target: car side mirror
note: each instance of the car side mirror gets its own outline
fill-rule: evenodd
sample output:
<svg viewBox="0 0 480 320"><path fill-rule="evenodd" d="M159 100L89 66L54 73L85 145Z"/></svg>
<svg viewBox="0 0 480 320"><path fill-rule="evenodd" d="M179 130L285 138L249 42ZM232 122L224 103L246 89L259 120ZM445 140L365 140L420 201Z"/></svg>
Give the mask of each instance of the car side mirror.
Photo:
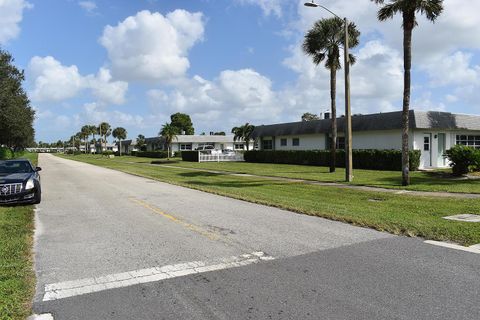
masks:
<svg viewBox="0 0 480 320"><path fill-rule="evenodd" d="M37 172L42 170L42 168L40 167L36 167L36 169L35 169Z"/></svg>

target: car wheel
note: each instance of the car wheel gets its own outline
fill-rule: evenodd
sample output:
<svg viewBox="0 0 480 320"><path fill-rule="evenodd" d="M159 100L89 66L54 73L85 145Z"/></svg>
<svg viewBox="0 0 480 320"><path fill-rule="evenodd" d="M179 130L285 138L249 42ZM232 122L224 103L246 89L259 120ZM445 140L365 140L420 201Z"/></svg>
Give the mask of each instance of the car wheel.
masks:
<svg viewBox="0 0 480 320"><path fill-rule="evenodd" d="M33 203L35 204L39 204L41 201L41 193L39 192L37 192L35 196L34 201Z"/></svg>

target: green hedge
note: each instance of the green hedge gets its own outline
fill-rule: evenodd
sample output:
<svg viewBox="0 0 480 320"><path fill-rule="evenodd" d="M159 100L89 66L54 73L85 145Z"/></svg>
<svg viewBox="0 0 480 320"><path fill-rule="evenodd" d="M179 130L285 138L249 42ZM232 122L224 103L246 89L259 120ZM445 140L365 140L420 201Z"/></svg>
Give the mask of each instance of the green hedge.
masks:
<svg viewBox="0 0 480 320"><path fill-rule="evenodd" d="M456 145L448 150L447 150L445 154L449 161L452 168L453 174L458 175L462 175L474 171L480 171L480 149L475 149L474 147L462 145Z"/></svg>
<svg viewBox="0 0 480 320"><path fill-rule="evenodd" d="M158 158L167 158L168 156L168 152L166 151L136 151L135 154L135 156L139 157ZM132 154L133 156L133 151Z"/></svg>
<svg viewBox="0 0 480 320"><path fill-rule="evenodd" d="M0 147L0 158L1 160L5 160L14 158L14 153L10 148L6 147Z"/></svg>
<svg viewBox="0 0 480 320"><path fill-rule="evenodd" d="M324 150L287 151L257 151L245 151L244 158L246 162L263 163L296 164L306 165L329 166L330 162L330 150ZM401 151L397 150L380 150L373 149L369 150L353 150L352 154L353 162L353 167L357 169L386 170L393 171L401 171ZM420 150L410 151L410 170L417 170L420 164ZM345 154L344 150L337 150L336 163L336 167L345 167Z"/></svg>
<svg viewBox="0 0 480 320"><path fill-rule="evenodd" d="M194 162L198 162L199 160L199 152L197 151L183 151L182 150L181 155L183 161Z"/></svg>

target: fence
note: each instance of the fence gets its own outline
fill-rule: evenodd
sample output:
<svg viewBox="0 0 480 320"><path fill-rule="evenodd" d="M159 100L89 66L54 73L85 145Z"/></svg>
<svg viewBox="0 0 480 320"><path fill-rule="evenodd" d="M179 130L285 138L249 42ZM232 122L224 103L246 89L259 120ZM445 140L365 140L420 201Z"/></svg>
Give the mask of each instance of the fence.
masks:
<svg viewBox="0 0 480 320"><path fill-rule="evenodd" d="M198 157L198 162L218 162L239 161L244 161L243 153L236 153L231 155L221 154L210 154L199 152Z"/></svg>

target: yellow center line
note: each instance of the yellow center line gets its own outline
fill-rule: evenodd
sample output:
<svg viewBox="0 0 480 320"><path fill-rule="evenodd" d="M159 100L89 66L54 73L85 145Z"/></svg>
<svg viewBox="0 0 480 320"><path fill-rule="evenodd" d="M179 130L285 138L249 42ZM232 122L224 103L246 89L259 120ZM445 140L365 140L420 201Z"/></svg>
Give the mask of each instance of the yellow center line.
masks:
<svg viewBox="0 0 480 320"><path fill-rule="evenodd" d="M170 214L166 213L162 211L158 208L146 202L133 197L129 197L129 200L137 204L158 214L159 214L175 223L176 223L188 229L204 236L211 240L219 240L219 236L216 234L208 231L200 227L190 223L188 223Z"/></svg>

